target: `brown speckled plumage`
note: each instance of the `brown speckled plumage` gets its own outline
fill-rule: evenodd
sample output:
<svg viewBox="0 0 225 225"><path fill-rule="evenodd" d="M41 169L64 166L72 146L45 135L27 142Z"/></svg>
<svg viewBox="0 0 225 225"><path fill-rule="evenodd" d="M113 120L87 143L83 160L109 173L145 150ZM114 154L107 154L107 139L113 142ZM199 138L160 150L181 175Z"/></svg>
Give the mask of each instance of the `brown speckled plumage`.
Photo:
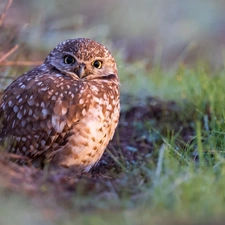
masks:
<svg viewBox="0 0 225 225"><path fill-rule="evenodd" d="M51 52L42 65L20 76L5 90L0 107L0 117L1 121L0 130L0 142L7 142L9 147L8 151L20 155L27 156L33 164L38 166L46 162L53 164L71 168L77 171L81 171L88 172L98 161L101 157L108 143L112 138L118 122L120 108L119 99L119 83L115 61L110 52L102 45L92 40L83 38L71 39L61 43L55 48ZM72 64L66 64L64 60L67 55L76 59ZM97 68L93 66L93 61L99 60L102 64L102 68ZM23 164L27 161L23 159L17 159L18 163Z"/></svg>

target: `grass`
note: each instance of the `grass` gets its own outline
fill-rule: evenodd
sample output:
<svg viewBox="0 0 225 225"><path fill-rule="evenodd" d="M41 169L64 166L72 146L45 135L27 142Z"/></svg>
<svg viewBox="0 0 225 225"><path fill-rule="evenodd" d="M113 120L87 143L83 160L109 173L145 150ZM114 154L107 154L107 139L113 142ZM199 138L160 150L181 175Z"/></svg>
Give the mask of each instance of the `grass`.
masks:
<svg viewBox="0 0 225 225"><path fill-rule="evenodd" d="M190 68L182 67L174 71L160 71L152 69L151 71L146 71L144 75L145 82L138 83L139 77L134 77L134 84L139 85L147 90L149 95L159 96L164 99L173 100L180 106L180 111L178 117L170 121L171 125L176 124L178 120L181 126L185 126L187 119L195 131L189 143L183 143L183 148L178 144L175 143L182 137L172 129L161 134L161 140L164 144L161 147L156 144L155 150L158 151L148 164L142 165L142 169L146 172L149 177L149 182L143 182L142 186L143 201L140 206L139 217L144 218L148 215L144 224L151 220L158 219L163 215L173 218L181 219L190 221L207 220L223 216L224 212L225 194L224 187L225 183L224 170L225 172L224 157L224 96L223 92L224 88L224 71L213 74L206 71L202 65L196 68ZM160 127L149 128L149 132L156 132L161 133ZM144 89L141 87L139 93ZM193 154L198 156L193 158ZM153 162L155 157L156 163ZM136 224L142 224L141 222Z"/></svg>
<svg viewBox="0 0 225 225"><path fill-rule="evenodd" d="M114 180L102 180L93 187L87 187L88 181L84 181L76 185L75 190L70 196L70 200L64 198L60 204L56 201L57 206L43 199L40 204L48 209L56 207L61 216L54 215L56 224L104 224L172 224L176 223L190 224L204 222L216 221L224 216L225 202L225 190L224 129L224 88L225 78L222 71L212 74L208 72L201 66L194 68L181 67L176 70L168 71L156 69L146 70L140 63L128 64L124 63L120 72L122 96L126 96L130 89L135 86L135 96L143 99L147 96L158 96L166 102L173 100L177 106L175 119L172 110L167 116L167 122L160 121L156 122L154 116L151 120L139 121L134 121L134 129L153 138L153 151L139 164L132 163L123 156L116 159L123 172L114 175ZM186 134L180 131L186 126L193 130L187 142L184 137ZM40 205L30 206L30 201L25 200L26 204L22 207L29 209L34 206L36 212L41 214ZM20 204L16 193L9 199L16 204ZM12 212L16 210L10 205L5 206ZM125 79L132 73L132 79ZM41 218L36 216L34 221ZM148 106L148 100L144 105ZM6 214L1 218L7 218ZM44 215L49 215L45 211ZM49 220L48 216L44 220ZM23 198L27 199L26 194ZM128 111L131 109L123 109Z"/></svg>
<svg viewBox="0 0 225 225"><path fill-rule="evenodd" d="M215 71L205 64L197 62L195 67L189 67L178 61L168 69L157 64L150 68L148 59L127 62L121 52L111 46L117 61L121 83L121 100L122 110L120 122L114 138L107 150L95 172L101 176L94 177L90 174L81 178L74 175L50 174L46 171L35 172L5 165L5 169L0 162L0 224L57 224L64 225L77 224L96 225L127 224L131 225L154 224L223 224L225 205L225 109L224 105L225 99L224 91L225 77L225 68ZM14 67L0 66L0 90L12 81L11 77L18 75L19 71L27 71L28 67ZM47 52L44 46L40 49L38 43L35 51L27 46L28 51L17 53L13 56L14 60L25 60L33 52L39 61L43 52ZM9 39L11 32L8 27L6 32L0 33L2 45ZM97 30L92 31L100 39L107 41L106 34ZM9 40L7 45L10 50L15 43ZM80 33L85 32L89 31L81 25ZM55 36L61 40L62 35L58 32ZM51 41L53 35L46 35ZM67 31L73 33L73 29ZM38 29L37 33L42 34Z"/></svg>

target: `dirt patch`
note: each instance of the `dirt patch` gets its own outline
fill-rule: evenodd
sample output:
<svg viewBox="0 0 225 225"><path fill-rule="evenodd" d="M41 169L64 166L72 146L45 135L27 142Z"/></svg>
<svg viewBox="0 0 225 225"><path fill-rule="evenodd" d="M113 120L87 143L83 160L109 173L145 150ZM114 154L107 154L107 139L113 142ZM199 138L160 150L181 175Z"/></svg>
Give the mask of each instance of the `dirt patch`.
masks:
<svg viewBox="0 0 225 225"><path fill-rule="evenodd" d="M131 106L126 110L121 113L120 122L113 139L110 143L102 158L96 167L92 169L90 173L79 175L75 174L68 170L60 169L54 171L42 170L38 170L32 167L20 166L12 162L0 158L0 185L8 190L12 190L18 192L31 196L35 199L48 199L70 203L70 199L77 193L80 195L88 195L94 192L97 195L111 198L112 193L111 186L115 189L117 194L121 194L124 189L122 181L126 175L136 169L141 167L143 163L149 160L154 160L153 154L157 154L157 150L163 141L159 133L168 132L168 128L172 132L176 132L180 131L180 135L183 141L187 141L194 133L193 129L189 126L184 127L179 120L180 110L178 105L173 101L166 102L156 98L148 98L144 104L140 106ZM142 179L148 179L142 174L138 173L137 177L142 175ZM136 177L130 181L135 183L138 178Z"/></svg>

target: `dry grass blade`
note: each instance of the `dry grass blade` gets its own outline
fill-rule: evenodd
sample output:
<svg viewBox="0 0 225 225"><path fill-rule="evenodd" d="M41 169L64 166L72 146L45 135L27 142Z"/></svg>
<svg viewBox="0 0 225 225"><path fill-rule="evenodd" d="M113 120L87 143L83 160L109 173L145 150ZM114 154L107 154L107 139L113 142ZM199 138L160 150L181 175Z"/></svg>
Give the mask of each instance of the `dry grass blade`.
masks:
<svg viewBox="0 0 225 225"><path fill-rule="evenodd" d="M159 156L157 164L156 173L156 177L159 177L161 173L163 164L164 153L167 147L165 144L162 144L159 150Z"/></svg>
<svg viewBox="0 0 225 225"><path fill-rule="evenodd" d="M13 53L19 48L19 45L18 44L16 45L9 51L0 58L0 63L3 61Z"/></svg>
<svg viewBox="0 0 225 225"><path fill-rule="evenodd" d="M1 156L2 156L7 159L22 159L26 161L29 167L30 166L32 165L29 158L25 156L15 154L6 152L1 152Z"/></svg>
<svg viewBox="0 0 225 225"><path fill-rule="evenodd" d="M8 1L0 17L0 28L3 22L7 11L11 5L13 1L14 0L8 0Z"/></svg>
<svg viewBox="0 0 225 225"><path fill-rule="evenodd" d="M108 154L117 164L118 165L124 170L122 171L127 171L126 167L121 163L120 162L117 158L117 157L112 154L109 150L110 149L106 149L106 151Z"/></svg>
<svg viewBox="0 0 225 225"><path fill-rule="evenodd" d="M22 171L23 173L24 168L19 166L19 165L12 163L14 162L8 162L10 161L3 159L5 158L0 158L0 163L1 175L4 174L9 175L7 176L20 177L22 176Z"/></svg>
<svg viewBox="0 0 225 225"><path fill-rule="evenodd" d="M42 61L5 61L1 62L0 60L0 65L7 66L37 66L42 64L44 62Z"/></svg>

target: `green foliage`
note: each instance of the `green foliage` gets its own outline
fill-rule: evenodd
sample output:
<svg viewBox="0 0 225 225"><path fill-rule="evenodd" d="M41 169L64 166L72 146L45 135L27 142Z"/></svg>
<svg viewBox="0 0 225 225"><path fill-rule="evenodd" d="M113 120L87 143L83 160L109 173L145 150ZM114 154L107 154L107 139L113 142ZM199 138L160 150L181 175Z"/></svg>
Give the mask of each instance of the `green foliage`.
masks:
<svg viewBox="0 0 225 225"><path fill-rule="evenodd" d="M213 1L206 5L204 1L185 1L181 4L177 1L143 1L138 4L134 1L96 1L92 2L68 0L64 1L26 1L14 1L14 12L7 14L10 22L0 27L1 57L19 42L20 49L6 60L44 60L47 53L59 42L70 37L89 37L107 45L116 58L121 84L121 96L122 114L120 126L125 129L124 136L132 133L130 142L122 142L123 137L117 133L118 145L116 149L117 155L107 149L108 154L119 168L120 172L115 169L107 173L106 177L95 179L93 183L91 178L78 179L73 188L64 176L58 184L45 170L40 187L38 174L29 176L24 169L28 182L13 169L7 173L13 177L11 186L7 183L10 178L0 179L0 224L53 224L68 225L77 224L95 225L127 224L131 225L162 224L215 224L219 219L223 225L225 206L225 95L225 68L214 72L207 65L195 62L195 58L208 61L216 68L224 62L224 48L215 42L221 39L220 24L224 17L224 4ZM0 65L0 89L2 90L16 77L31 67L8 67ZM159 103L160 109L146 119L136 118L130 121L129 128L125 127L124 116L134 106L148 111ZM176 51L178 46L185 49L174 57L169 68L156 64L163 64L163 53L169 58L173 58L171 48ZM147 146L145 142L153 144L151 150L143 152L139 145L133 146L137 142ZM195 65L194 68L179 64L186 59ZM131 160L121 151L124 144L126 152L136 156ZM117 51L113 46L108 37L120 43ZM123 50L127 50L127 56L135 61L125 61ZM1 165L0 169L2 173L8 168ZM5 6L5 1L0 3L1 11ZM142 60L138 60L134 55L141 56ZM65 182L69 191L63 188ZM109 180L107 174L114 176ZM214 25L218 24L217 30ZM12 194L11 189L16 191Z"/></svg>
<svg viewBox="0 0 225 225"><path fill-rule="evenodd" d="M139 62L128 66L124 66L120 71L122 87L122 92L131 92L142 98L149 95L158 96L165 100L173 100L179 105L180 109L179 113L176 118L171 117L171 121L167 121L171 126L166 128L166 124L158 124L147 120L144 125L136 121L136 129L142 129L144 133L147 129L151 137L155 137L155 153L138 168L135 169L136 176L142 174L142 178L140 178L141 185L135 184L131 186L127 184L127 189L132 189L139 196L136 200L136 204L131 205L135 213L131 213L128 224L142 224L151 223L148 221L157 221L162 217L168 217L183 221L209 221L213 218L223 217L225 206L225 164L224 158L225 136L224 109L225 95L223 94L225 81L224 71L211 73L210 71L206 71L202 65L194 69L192 68L181 67L176 70L170 71L155 69L145 70L143 65ZM181 127L188 123L194 130L194 134L188 143L182 142L182 136L175 128L178 120ZM133 171L126 174L127 180L134 179ZM131 200L133 196L128 195L123 201ZM137 215L140 220L133 223ZM174 123L174 129L172 127Z"/></svg>
<svg viewBox="0 0 225 225"><path fill-rule="evenodd" d="M175 103L175 113L168 111L167 119L158 121L154 118L144 121L134 121L133 127L154 143L154 151L145 158L142 163L129 165L125 158L118 159L110 153L112 157L122 170L113 180L104 181L104 194L95 189L87 193L82 190L86 188L87 183L81 183L76 187L77 191L71 200L70 207L60 206L68 211L65 217L60 218L60 224L73 224L75 220L77 224L161 224L188 223L192 224L201 221L213 221L223 216L225 208L225 168L224 151L225 141L224 104L225 100L224 89L225 80L224 71L212 74L200 65L195 69L182 66L182 67L168 71L159 68L145 69L144 64L140 62L127 64L123 60L123 65L119 65L121 83L122 97L131 94L142 100L147 96L154 96L159 97L166 102L172 99ZM182 131L185 127L189 127L192 131L187 142ZM130 146L129 151L137 151Z"/></svg>

